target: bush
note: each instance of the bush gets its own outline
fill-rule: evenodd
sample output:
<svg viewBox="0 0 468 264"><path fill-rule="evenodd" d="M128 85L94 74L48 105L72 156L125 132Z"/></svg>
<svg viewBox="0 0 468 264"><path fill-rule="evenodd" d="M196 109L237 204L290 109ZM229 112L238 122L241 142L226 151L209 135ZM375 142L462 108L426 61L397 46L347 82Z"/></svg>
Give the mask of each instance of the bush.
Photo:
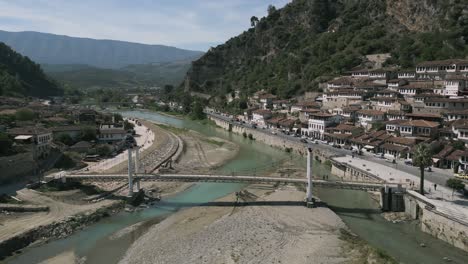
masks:
<svg viewBox="0 0 468 264"><path fill-rule="evenodd" d="M111 150L109 146L107 145L101 145L96 148L96 153L101 156L106 157L104 156L109 156L111 152Z"/></svg>
<svg viewBox="0 0 468 264"><path fill-rule="evenodd" d="M244 131L242 134L244 138L247 138L247 133Z"/></svg>
<svg viewBox="0 0 468 264"><path fill-rule="evenodd" d="M66 134L62 134L56 139L60 142L61 142L66 145L71 146L74 142L70 135Z"/></svg>
<svg viewBox="0 0 468 264"><path fill-rule="evenodd" d="M11 139L9 138L7 134L3 133L0 132L0 155L6 155L11 152L13 143Z"/></svg>
<svg viewBox="0 0 468 264"><path fill-rule="evenodd" d="M76 165L76 164L73 159L68 156L69 155L64 154L54 166L55 168L62 169L70 169L75 167Z"/></svg>
<svg viewBox="0 0 468 264"><path fill-rule="evenodd" d="M250 133L249 132L248 137L251 141L252 140L254 139L252 134Z"/></svg>

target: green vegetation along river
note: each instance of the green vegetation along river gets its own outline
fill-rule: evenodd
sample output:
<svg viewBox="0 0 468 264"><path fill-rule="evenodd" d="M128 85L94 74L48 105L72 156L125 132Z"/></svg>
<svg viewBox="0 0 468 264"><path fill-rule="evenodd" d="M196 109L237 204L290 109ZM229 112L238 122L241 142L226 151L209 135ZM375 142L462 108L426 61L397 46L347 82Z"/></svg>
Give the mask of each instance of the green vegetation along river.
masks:
<svg viewBox="0 0 468 264"><path fill-rule="evenodd" d="M58 240L42 245L27 247L21 254L7 259L5 263L37 263L63 253L73 251L76 256L86 258L86 263L117 263L125 253L126 249L151 225L158 222L164 217L181 209L188 204L195 206L211 201L243 188L243 184L215 183L199 183L186 190L163 201L148 209L132 213L121 212L72 235L67 238ZM373 246L387 253L402 263L442 263L444 257L452 258L452 263L466 263L468 255L464 252L421 232L415 223L399 223L395 224L387 221L380 216L378 206L368 193L360 191L321 189L315 191L321 199L329 204L336 213L340 216L353 232L357 234ZM215 127L188 120L180 119L151 112L135 111L121 112L125 116L130 116L155 121L176 127L194 130L210 137L214 136L230 140L237 143L240 147L238 155L218 169L226 174L232 171L254 171L258 173L271 169L271 164L286 159L292 159L299 165L305 165L305 158L297 156L292 156L284 151L258 143ZM322 165L317 163L314 167L315 173L326 174L327 170ZM127 228L138 223L144 223L134 228ZM426 247L420 247L421 242L425 243ZM123 229L130 230L122 233Z"/></svg>

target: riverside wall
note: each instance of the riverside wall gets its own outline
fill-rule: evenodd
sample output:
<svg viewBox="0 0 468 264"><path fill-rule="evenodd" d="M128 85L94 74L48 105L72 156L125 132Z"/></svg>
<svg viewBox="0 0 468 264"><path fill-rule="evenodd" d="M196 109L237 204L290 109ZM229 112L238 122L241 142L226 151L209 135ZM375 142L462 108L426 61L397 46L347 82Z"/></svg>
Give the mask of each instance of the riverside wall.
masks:
<svg viewBox="0 0 468 264"><path fill-rule="evenodd" d="M420 227L422 231L429 234L454 246L468 252L468 223L445 214L437 210L436 206L433 205L430 200L416 192L412 191L408 191L404 198L405 208L405 213L413 219L419 219L420 223Z"/></svg>
<svg viewBox="0 0 468 264"><path fill-rule="evenodd" d="M293 141L285 139L273 134L270 134L260 129L255 129L247 127L230 122L224 120L213 116L208 115L208 118L214 122L218 126L224 129L240 135L246 134L247 135L251 134L254 140L259 141L270 146L279 148L290 151L297 154L304 156L307 154L307 149L303 143ZM319 160L324 161L335 155L335 154L329 151L313 148L313 154L314 158Z"/></svg>

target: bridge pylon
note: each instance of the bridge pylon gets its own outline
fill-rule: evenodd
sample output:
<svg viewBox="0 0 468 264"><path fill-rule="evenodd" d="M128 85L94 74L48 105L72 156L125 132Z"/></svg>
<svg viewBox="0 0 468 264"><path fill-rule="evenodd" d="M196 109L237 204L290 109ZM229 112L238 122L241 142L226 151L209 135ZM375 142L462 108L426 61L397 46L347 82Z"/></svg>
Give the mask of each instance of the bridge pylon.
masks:
<svg viewBox="0 0 468 264"><path fill-rule="evenodd" d="M312 167L313 163L312 158L312 150L313 149L309 148L307 150L307 178L306 197L306 203L307 207L313 207L314 203L314 201L312 193L312 185L313 187L312 178Z"/></svg>
<svg viewBox="0 0 468 264"><path fill-rule="evenodd" d="M133 196L133 169L132 162L133 164L132 155L132 148L129 148L128 151L128 175L129 191L128 196L131 197Z"/></svg>

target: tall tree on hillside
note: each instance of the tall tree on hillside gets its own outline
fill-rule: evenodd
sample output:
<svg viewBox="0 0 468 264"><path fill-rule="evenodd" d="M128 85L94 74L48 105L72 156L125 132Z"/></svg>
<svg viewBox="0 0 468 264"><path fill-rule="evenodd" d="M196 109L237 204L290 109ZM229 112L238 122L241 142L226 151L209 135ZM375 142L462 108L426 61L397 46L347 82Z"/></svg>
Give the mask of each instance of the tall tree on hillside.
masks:
<svg viewBox="0 0 468 264"><path fill-rule="evenodd" d="M252 28L253 27L255 27L259 21L258 17L254 16L252 16L250 20Z"/></svg>
<svg viewBox="0 0 468 264"><path fill-rule="evenodd" d="M420 169L420 195L424 195L424 169L432 164L432 160L430 148L427 144L418 144L413 154L413 163L414 165L419 167Z"/></svg>
<svg viewBox="0 0 468 264"><path fill-rule="evenodd" d="M275 11L276 13L276 8L275 6L270 4L268 7L267 12L268 10L268 15L272 15Z"/></svg>

